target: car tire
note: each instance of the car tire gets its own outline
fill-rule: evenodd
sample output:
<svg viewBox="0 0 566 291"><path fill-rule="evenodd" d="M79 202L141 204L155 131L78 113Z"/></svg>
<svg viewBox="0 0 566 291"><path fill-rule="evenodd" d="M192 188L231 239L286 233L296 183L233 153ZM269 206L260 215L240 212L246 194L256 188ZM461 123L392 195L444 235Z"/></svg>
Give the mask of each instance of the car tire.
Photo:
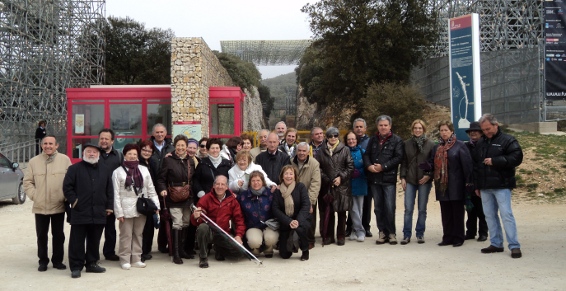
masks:
<svg viewBox="0 0 566 291"><path fill-rule="evenodd" d="M23 204L26 200L26 196L25 192L23 188L23 184L21 182L18 187L18 191L16 196L12 198L12 202L15 204Z"/></svg>

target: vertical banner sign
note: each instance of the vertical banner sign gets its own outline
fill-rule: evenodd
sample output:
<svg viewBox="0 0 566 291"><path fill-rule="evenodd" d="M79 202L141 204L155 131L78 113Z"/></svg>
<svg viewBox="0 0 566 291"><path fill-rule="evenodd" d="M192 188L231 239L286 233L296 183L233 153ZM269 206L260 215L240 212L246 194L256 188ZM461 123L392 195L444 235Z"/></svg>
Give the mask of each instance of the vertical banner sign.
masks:
<svg viewBox="0 0 566 291"><path fill-rule="evenodd" d="M468 140L465 130L469 128L471 122L478 120L481 115L481 90L480 67L479 24L479 15L475 13L455 18L449 19L449 56L451 107L451 117L455 128L455 132L459 140Z"/></svg>
<svg viewBox="0 0 566 291"><path fill-rule="evenodd" d="M547 100L563 100L566 96L566 20L565 15L566 3L560 0L545 0L544 2L545 38L545 91Z"/></svg>

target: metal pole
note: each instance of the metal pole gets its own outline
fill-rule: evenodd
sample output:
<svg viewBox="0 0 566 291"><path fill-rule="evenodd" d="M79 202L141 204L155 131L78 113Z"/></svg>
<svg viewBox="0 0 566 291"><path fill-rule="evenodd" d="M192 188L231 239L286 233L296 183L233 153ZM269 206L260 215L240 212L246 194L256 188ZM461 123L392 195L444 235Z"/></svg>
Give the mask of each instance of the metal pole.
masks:
<svg viewBox="0 0 566 291"><path fill-rule="evenodd" d="M219 230L225 235L236 245L241 249L245 251L251 258L252 259L249 259L254 261L258 264L262 265L262 261L261 261L254 255L249 251L229 234L220 227L205 214L201 211L201 216L205 219L205 223L213 225L215 228ZM194 212L197 208L193 203L191 206L191 210Z"/></svg>

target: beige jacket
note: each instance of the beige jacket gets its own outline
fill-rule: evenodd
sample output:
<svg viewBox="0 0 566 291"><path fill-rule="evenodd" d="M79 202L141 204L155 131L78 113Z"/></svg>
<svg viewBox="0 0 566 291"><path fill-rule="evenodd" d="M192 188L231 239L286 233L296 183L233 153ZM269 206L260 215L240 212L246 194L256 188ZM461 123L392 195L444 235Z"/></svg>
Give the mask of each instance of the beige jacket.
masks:
<svg viewBox="0 0 566 291"><path fill-rule="evenodd" d="M255 161L255 157L261 153L266 151L266 148L254 147L249 152L252 158L252 161L256 162Z"/></svg>
<svg viewBox="0 0 566 291"><path fill-rule="evenodd" d="M61 213L65 212L64 202L65 198L63 192L63 181L68 168L72 164L68 156L57 152L50 157L43 153L36 156L30 160L24 175L23 184L26 195L34 202L32 212L38 214L48 215Z"/></svg>
<svg viewBox="0 0 566 291"><path fill-rule="evenodd" d="M301 168L298 163L298 158L295 156L291 161L292 166L296 169L298 173L299 181L305 185L308 191L309 199L313 207L316 205L320 190L321 184L321 179L320 166L318 161L312 157L309 156L306 162Z"/></svg>

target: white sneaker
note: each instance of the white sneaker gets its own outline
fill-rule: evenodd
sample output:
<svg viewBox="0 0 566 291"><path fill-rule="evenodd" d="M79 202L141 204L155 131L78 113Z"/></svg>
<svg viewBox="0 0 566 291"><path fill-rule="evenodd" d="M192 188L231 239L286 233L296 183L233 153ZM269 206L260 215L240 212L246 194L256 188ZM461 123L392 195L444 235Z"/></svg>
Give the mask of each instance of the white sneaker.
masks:
<svg viewBox="0 0 566 291"><path fill-rule="evenodd" d="M349 240L353 240L352 241L357 239L357 237L355 233L353 231L349 237Z"/></svg>
<svg viewBox="0 0 566 291"><path fill-rule="evenodd" d="M365 230L361 230L363 231L359 231L357 234L357 240L358 242L362 242L365 241Z"/></svg>
<svg viewBox="0 0 566 291"><path fill-rule="evenodd" d="M129 263L124 263L126 264L123 264L122 263L121 268L125 270L130 270L131 266Z"/></svg>
<svg viewBox="0 0 566 291"><path fill-rule="evenodd" d="M132 266L132 267L141 268L145 268L146 266L146 264L140 261L140 262L133 263Z"/></svg>

